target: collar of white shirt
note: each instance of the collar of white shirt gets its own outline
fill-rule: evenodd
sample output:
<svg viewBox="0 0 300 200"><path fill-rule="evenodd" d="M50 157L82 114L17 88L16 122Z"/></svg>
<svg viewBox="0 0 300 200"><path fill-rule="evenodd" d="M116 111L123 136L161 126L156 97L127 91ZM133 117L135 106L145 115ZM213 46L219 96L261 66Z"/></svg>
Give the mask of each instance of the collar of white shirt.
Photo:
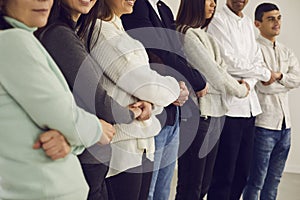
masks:
<svg viewBox="0 0 300 200"><path fill-rule="evenodd" d="M276 40L274 44L272 41L271 41L267 39L260 34L259 34L257 38L259 39L257 40L260 40L264 45L272 47L276 46Z"/></svg>
<svg viewBox="0 0 300 200"><path fill-rule="evenodd" d="M159 0L148 0L151 5L160 19L161 19L161 17L158 10L157 5L157 4Z"/></svg>

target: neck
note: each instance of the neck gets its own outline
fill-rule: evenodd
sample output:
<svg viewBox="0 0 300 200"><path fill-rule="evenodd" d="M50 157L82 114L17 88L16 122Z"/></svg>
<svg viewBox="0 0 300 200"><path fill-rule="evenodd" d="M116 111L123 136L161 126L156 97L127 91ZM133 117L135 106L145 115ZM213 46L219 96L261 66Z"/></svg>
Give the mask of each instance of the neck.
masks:
<svg viewBox="0 0 300 200"><path fill-rule="evenodd" d="M114 12L114 13L117 17L121 18L122 14L123 13Z"/></svg>
<svg viewBox="0 0 300 200"><path fill-rule="evenodd" d="M265 38L269 40L273 43L276 41L276 37L274 36L269 36L262 33L260 34Z"/></svg>
<svg viewBox="0 0 300 200"><path fill-rule="evenodd" d="M240 17L243 17L243 15L242 11L237 11L233 10L227 3L227 7L235 14Z"/></svg>
<svg viewBox="0 0 300 200"><path fill-rule="evenodd" d="M79 19L81 15L80 13L71 13L71 19L75 22L77 22Z"/></svg>

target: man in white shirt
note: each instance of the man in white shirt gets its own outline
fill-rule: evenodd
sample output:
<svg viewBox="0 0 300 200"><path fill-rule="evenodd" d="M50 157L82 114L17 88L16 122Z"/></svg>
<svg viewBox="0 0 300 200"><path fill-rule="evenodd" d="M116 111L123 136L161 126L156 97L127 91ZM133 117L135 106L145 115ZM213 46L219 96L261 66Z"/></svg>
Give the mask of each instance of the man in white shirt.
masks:
<svg viewBox="0 0 300 200"><path fill-rule="evenodd" d="M261 108L254 87L257 81L262 81L266 84L270 84L276 80L275 73L264 67L263 57L255 40L254 28L251 19L244 15L242 11L248 2L248 0L227 0L226 4L220 11L216 13L208 28L208 33L215 37L219 44L223 58L228 65L228 72L234 77L238 79L244 79L250 86L250 93L246 98L240 99L232 97L228 100L228 104L229 110L226 114L226 118L223 130L221 134L219 150L216 160L212 182L208 194L208 200L239 200L246 183L249 172L253 146L254 128L255 116L261 113Z"/></svg>
<svg viewBox="0 0 300 200"><path fill-rule="evenodd" d="M299 62L292 51L277 41L276 38L280 33L281 23L281 14L278 7L271 3L262 3L255 9L255 26L259 29L260 33L257 41L260 46L266 64L269 69L277 71L279 79L267 87L259 81L256 86L258 96L262 109L263 113L257 116L255 124L256 128L255 132L254 149L249 179L243 194L243 200L265 199L276 200L278 186L281 178L288 155L290 147L291 133L291 124L288 100L288 92L294 88L299 87L300 83L300 73Z"/></svg>

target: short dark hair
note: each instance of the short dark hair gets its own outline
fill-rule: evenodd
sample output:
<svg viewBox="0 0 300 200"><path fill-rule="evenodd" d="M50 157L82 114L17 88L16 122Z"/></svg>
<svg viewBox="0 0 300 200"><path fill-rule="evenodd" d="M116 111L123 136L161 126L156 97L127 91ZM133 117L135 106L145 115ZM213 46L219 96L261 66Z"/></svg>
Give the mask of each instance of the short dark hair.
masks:
<svg viewBox="0 0 300 200"><path fill-rule="evenodd" d="M255 20L262 22L262 18L264 13L267 12L275 10L278 10L279 12L279 9L275 4L271 3L263 3L259 5L258 5L255 10Z"/></svg>
<svg viewBox="0 0 300 200"><path fill-rule="evenodd" d="M209 19L205 19L205 1L207 0L181 0L181 1L176 21L176 25L179 31L183 33L186 33L187 29L191 27L192 28L204 28L208 26L213 16ZM216 5L217 4L217 0L215 0Z"/></svg>

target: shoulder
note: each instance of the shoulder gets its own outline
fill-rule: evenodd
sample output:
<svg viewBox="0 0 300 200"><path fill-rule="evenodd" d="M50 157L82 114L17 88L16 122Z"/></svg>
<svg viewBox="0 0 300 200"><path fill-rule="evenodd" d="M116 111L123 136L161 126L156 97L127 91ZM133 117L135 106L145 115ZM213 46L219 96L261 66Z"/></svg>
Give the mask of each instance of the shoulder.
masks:
<svg viewBox="0 0 300 200"><path fill-rule="evenodd" d="M24 45L26 46L30 44L35 43L35 38L32 33L22 29L16 28L11 28L13 29L3 30L5 31L0 31L0 45L2 46L7 45L11 46L12 45L18 45L21 49Z"/></svg>
<svg viewBox="0 0 300 200"><path fill-rule="evenodd" d="M173 14L170 8L166 3L162 2L161 1L161 6L163 9L165 13L166 14L173 19Z"/></svg>
<svg viewBox="0 0 300 200"><path fill-rule="evenodd" d="M5 60L6 65L2 65L5 69L5 66L10 68L13 67L21 67L26 65L27 69L29 70L37 65L37 63L41 63L45 62L47 54L46 52L40 43L31 32L26 31L21 29L14 28L4 31L0 31L0 59L1 61Z"/></svg>
<svg viewBox="0 0 300 200"><path fill-rule="evenodd" d="M203 34L201 29L199 28L189 28L185 34L185 40L188 39L195 39L193 40L197 39L201 39Z"/></svg>
<svg viewBox="0 0 300 200"><path fill-rule="evenodd" d="M75 32L69 27L65 24L61 23L53 23L44 28L38 36L41 41L50 40L64 41L67 40L78 40L78 38Z"/></svg>
<svg viewBox="0 0 300 200"><path fill-rule="evenodd" d="M254 24L252 20L248 15L244 15L244 23L246 23L249 27L253 28L254 26Z"/></svg>
<svg viewBox="0 0 300 200"><path fill-rule="evenodd" d="M97 20L97 23L100 28L100 35L105 38L104 39L108 40L108 39L117 37L117 36L121 35L121 32L115 27L113 23L109 22L110 21Z"/></svg>
<svg viewBox="0 0 300 200"><path fill-rule="evenodd" d="M224 10L224 8L218 11L215 12L217 13L215 13L213 18L212 21L212 22L215 21L223 21L227 19L228 17L228 16Z"/></svg>
<svg viewBox="0 0 300 200"><path fill-rule="evenodd" d="M4 56L6 54L15 54L30 55L34 52L39 52L41 46L37 39L34 37L33 33L27 31L22 29L16 28L12 28L14 29L9 29L4 31L0 31L0 55Z"/></svg>
<svg viewBox="0 0 300 200"><path fill-rule="evenodd" d="M284 44L280 42L276 41L278 47L279 45L280 49L281 49L288 52L292 52L292 49L288 47Z"/></svg>

